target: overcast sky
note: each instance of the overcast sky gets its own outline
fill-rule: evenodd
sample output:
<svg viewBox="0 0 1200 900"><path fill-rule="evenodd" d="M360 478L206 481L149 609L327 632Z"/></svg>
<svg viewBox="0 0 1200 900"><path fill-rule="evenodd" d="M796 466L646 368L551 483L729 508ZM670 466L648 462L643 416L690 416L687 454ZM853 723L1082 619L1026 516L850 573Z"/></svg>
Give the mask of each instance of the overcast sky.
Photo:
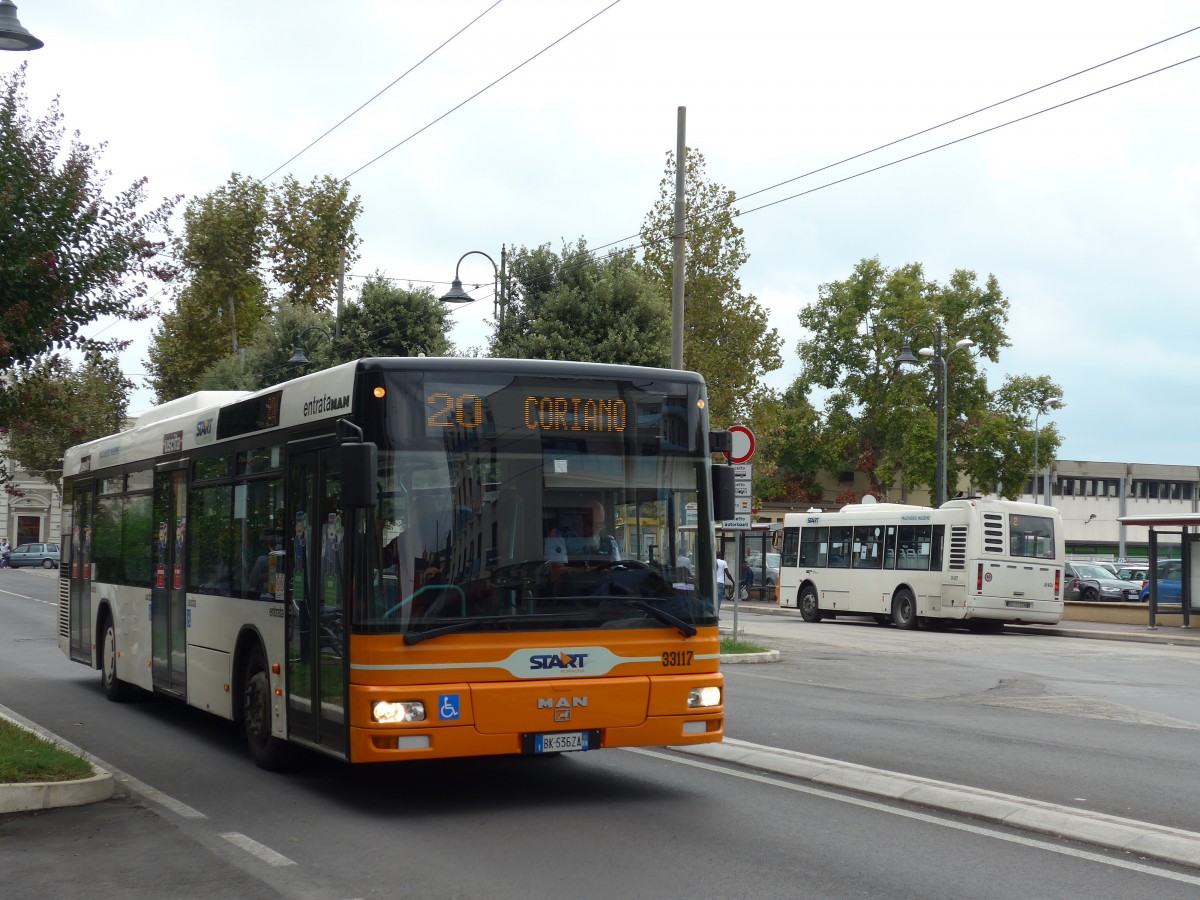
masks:
<svg viewBox="0 0 1200 900"><path fill-rule="evenodd" d="M503 0L440 50L440 45L490 7L492 0L362 2L18 0L19 20L46 45L33 53L0 53L0 72L26 61L32 114L58 95L67 125L90 143L105 142L113 192L146 175L151 198L205 195L236 171L261 179L432 52L412 73L283 169L305 182L317 175L351 176L352 192L362 198L360 277L375 271L444 291L460 255L480 249L499 261L500 244L555 247L583 236L594 247L635 235L659 191L666 153L675 147L678 106L687 107L687 143L706 154L709 178L745 196L1198 27L1195 3L1124 0L772 2L768 0ZM750 260L741 273L744 289L764 302L785 341L784 366L770 381L782 389L797 375L798 312L826 282L847 278L858 260L876 255L889 267L920 261L931 279L946 280L957 267L995 275L1011 303L1009 347L988 371L993 388L1008 374L1050 375L1062 388L1066 407L1051 418L1064 433L1062 458L1199 465L1200 304L1200 59L1072 103L1077 98L1200 55L1199 30L909 141L738 202ZM482 283L481 302L456 308L452 340L463 350L485 345L493 276L490 262L475 254L462 263L463 281ZM835 185L830 183L1065 102L1052 111ZM136 343L122 359L126 372L143 374L150 327L120 326ZM135 411L153 402L144 388L135 395Z"/></svg>

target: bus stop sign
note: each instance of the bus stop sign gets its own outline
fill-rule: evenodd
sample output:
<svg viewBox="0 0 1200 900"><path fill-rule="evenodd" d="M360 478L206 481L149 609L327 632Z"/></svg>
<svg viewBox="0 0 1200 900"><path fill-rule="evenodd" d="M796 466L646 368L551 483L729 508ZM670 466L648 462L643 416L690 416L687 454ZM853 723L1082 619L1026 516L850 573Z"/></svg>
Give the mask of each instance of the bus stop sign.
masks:
<svg viewBox="0 0 1200 900"><path fill-rule="evenodd" d="M748 462L753 455L755 448L755 439L751 430L743 425L733 425L728 430L732 436L732 451L725 456L732 464L740 464Z"/></svg>

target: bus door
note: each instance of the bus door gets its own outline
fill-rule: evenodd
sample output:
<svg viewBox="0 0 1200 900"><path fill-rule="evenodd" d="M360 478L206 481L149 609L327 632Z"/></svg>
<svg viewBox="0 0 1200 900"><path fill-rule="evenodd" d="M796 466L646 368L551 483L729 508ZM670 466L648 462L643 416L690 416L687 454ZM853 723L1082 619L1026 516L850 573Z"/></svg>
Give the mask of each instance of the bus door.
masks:
<svg viewBox="0 0 1200 900"><path fill-rule="evenodd" d="M186 694L186 579L184 570L187 530L187 468L176 468L171 471L156 471L154 482L154 515L155 531L153 535L151 605L152 675L154 688L182 697Z"/></svg>
<svg viewBox="0 0 1200 900"><path fill-rule="evenodd" d="M70 659L91 664L92 660L92 647L93 643L90 596L90 539L93 492L90 486L74 488L71 511L70 542L69 551L61 556L68 561L61 563L66 569L69 583ZM85 534L88 538L85 556Z"/></svg>
<svg viewBox="0 0 1200 900"><path fill-rule="evenodd" d="M344 755L347 749L346 688L346 614L345 603L347 571L343 511L341 503L341 476L336 447L290 452L288 518L294 530L288 547L287 694L289 735Z"/></svg>

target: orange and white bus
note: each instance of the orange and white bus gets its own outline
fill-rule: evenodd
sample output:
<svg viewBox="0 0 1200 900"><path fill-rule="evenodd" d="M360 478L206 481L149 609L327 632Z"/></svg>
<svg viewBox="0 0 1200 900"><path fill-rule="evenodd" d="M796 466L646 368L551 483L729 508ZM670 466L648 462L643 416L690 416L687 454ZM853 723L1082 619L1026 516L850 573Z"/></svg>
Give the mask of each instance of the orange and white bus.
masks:
<svg viewBox="0 0 1200 900"><path fill-rule="evenodd" d="M920 622L959 622L984 631L1012 623L1058 623L1063 616L1065 547L1062 521L1055 508L1012 501L976 498L951 500L936 509L898 504L865 502L834 512L791 513L784 516L779 601L781 606L798 607L804 620L814 622L843 615L872 616L880 623L915 629Z"/></svg>
<svg viewBox="0 0 1200 900"><path fill-rule="evenodd" d="M694 372L527 360L392 358L355 361L257 392L198 393L155 407L126 431L70 449L65 457L59 643L69 658L100 670L104 690L115 701L135 688L170 696L240 724L257 764L276 769L296 744L355 763L720 741L725 723L714 583L714 522L732 514L732 478L726 467L712 465L705 384ZM655 542L618 544L609 528L641 519L657 523ZM687 574L675 566L684 528L697 565Z"/></svg>

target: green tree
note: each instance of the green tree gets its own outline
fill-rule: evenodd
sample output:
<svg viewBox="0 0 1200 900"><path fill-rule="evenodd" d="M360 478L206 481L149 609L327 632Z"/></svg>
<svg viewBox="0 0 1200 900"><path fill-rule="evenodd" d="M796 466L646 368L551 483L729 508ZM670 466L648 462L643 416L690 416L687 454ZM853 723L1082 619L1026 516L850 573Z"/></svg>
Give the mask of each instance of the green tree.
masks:
<svg viewBox="0 0 1200 900"><path fill-rule="evenodd" d="M114 197L105 196L106 175L97 168L104 146L93 147L80 142L78 132L64 148L63 118L56 99L42 118L32 119L25 109L25 63L16 70L0 77L0 369L28 363L50 350L69 348L110 352L126 345L119 337L102 340L82 336L81 330L103 315L131 321L146 318L154 308L146 299L148 279L167 279L172 273L159 255L164 244L153 236L164 231L177 198L165 200L147 212L139 212L146 198L146 179L140 179ZM0 405L7 393L0 382Z"/></svg>
<svg viewBox="0 0 1200 900"><path fill-rule="evenodd" d="M116 357L91 350L78 367L58 354L44 356L11 374L8 389L14 401L7 429L7 455L24 470L51 482L61 480L64 452L71 446L122 430L133 384L122 374ZM3 481L11 480L5 471Z"/></svg>
<svg viewBox="0 0 1200 900"><path fill-rule="evenodd" d="M686 231L685 297L683 366L703 374L708 387L712 423L726 426L747 418L763 390L763 376L782 367L781 339L776 329L768 326L768 313L753 295L744 293L738 273L748 258L742 229L736 225L735 193L708 179L702 152L688 148L685 193ZM670 310L672 291L672 236L674 232L675 156L668 152L666 169L660 184L660 196L642 224L643 269Z"/></svg>
<svg viewBox="0 0 1200 900"><path fill-rule="evenodd" d="M451 354L452 346L447 336L448 309L435 298L431 288L398 288L382 273L377 271L366 279L357 300L346 307L340 321L340 336L334 339L331 354L334 359L342 361L372 356L415 356L423 352L428 356L442 356Z"/></svg>
<svg viewBox="0 0 1200 900"><path fill-rule="evenodd" d="M201 376L196 390L256 390L286 381L306 373L321 370L342 361L335 358L332 348L334 321L328 312L282 301L259 324L244 349L243 357L230 353L210 365ZM300 348L309 361L307 365L299 366L289 363L296 348Z"/></svg>
<svg viewBox="0 0 1200 900"><path fill-rule="evenodd" d="M344 250L346 268L351 267L357 259L356 251L360 242L353 225L361 211L361 200L349 196L349 183L330 176L315 178L306 186L289 174L271 191L268 218L271 230L269 245L270 265L275 281L282 286L284 298L293 303L316 308L330 306L336 290L339 259Z"/></svg>
<svg viewBox="0 0 1200 900"><path fill-rule="evenodd" d="M189 203L185 212L183 236L175 243L187 279L176 292L174 308L164 315L154 334L146 365L159 403L195 391L210 368L237 347L245 351L269 310L288 304L329 311L337 283L341 248L346 248L348 265L353 263L358 240L353 227L361 208L358 199L349 199L347 184L327 176L303 185L290 176L271 189L235 172L224 186ZM223 378L243 374L243 366L216 365ZM270 270L275 280L270 284L263 273Z"/></svg>
<svg viewBox="0 0 1200 900"><path fill-rule="evenodd" d="M791 390L805 396L821 394L821 467L828 472L858 470L868 477L871 492L883 498L898 479L905 489L927 484L935 494L938 395L942 374L936 362L923 369L901 369L895 361L906 338L914 349L933 345L940 321L947 369L948 483L953 486L962 472L989 491L999 482L1013 489L1012 475L999 479L993 451L1008 445L995 443L1004 431L1028 431L1020 406L1028 404L1033 384L1054 392L1052 383L1041 377L1011 382L1012 388L992 394L977 363L980 358L998 362L1000 350L1009 344L1005 329L1009 305L993 275L981 284L975 273L957 269L945 284L927 278L920 264L912 263L890 270L874 258L859 261L849 279L820 286L818 300L801 311L798 320L809 336L797 346L803 371ZM974 347L955 349L957 341L972 340Z"/></svg>
<svg viewBox="0 0 1200 900"><path fill-rule="evenodd" d="M266 218L267 190L255 180L233 173L225 186L188 202L183 215L183 231L173 244L183 270L183 282L175 292L173 309L165 313L153 333L149 355L145 363L159 403L193 391L205 369L250 336L266 312L266 287L260 271L267 235Z"/></svg>
<svg viewBox="0 0 1200 900"><path fill-rule="evenodd" d="M1054 458L1061 444L1061 437L1044 412L1038 417L1038 409L1046 410L1049 399L1061 397L1061 389L1047 376L1009 375L991 397L987 408L964 432L960 452L967 461L972 482L985 492L997 491L1003 497L1014 500L1023 493L1037 466L1043 468Z"/></svg>
<svg viewBox="0 0 1200 900"><path fill-rule="evenodd" d="M591 361L662 367L669 363L670 313L659 292L645 280L629 251L598 259L589 252L582 237L573 245L565 244L560 255L551 251L548 244L532 249L520 248L509 257L507 284L508 303L503 323L494 331L489 350L492 356L503 357Z"/></svg>

